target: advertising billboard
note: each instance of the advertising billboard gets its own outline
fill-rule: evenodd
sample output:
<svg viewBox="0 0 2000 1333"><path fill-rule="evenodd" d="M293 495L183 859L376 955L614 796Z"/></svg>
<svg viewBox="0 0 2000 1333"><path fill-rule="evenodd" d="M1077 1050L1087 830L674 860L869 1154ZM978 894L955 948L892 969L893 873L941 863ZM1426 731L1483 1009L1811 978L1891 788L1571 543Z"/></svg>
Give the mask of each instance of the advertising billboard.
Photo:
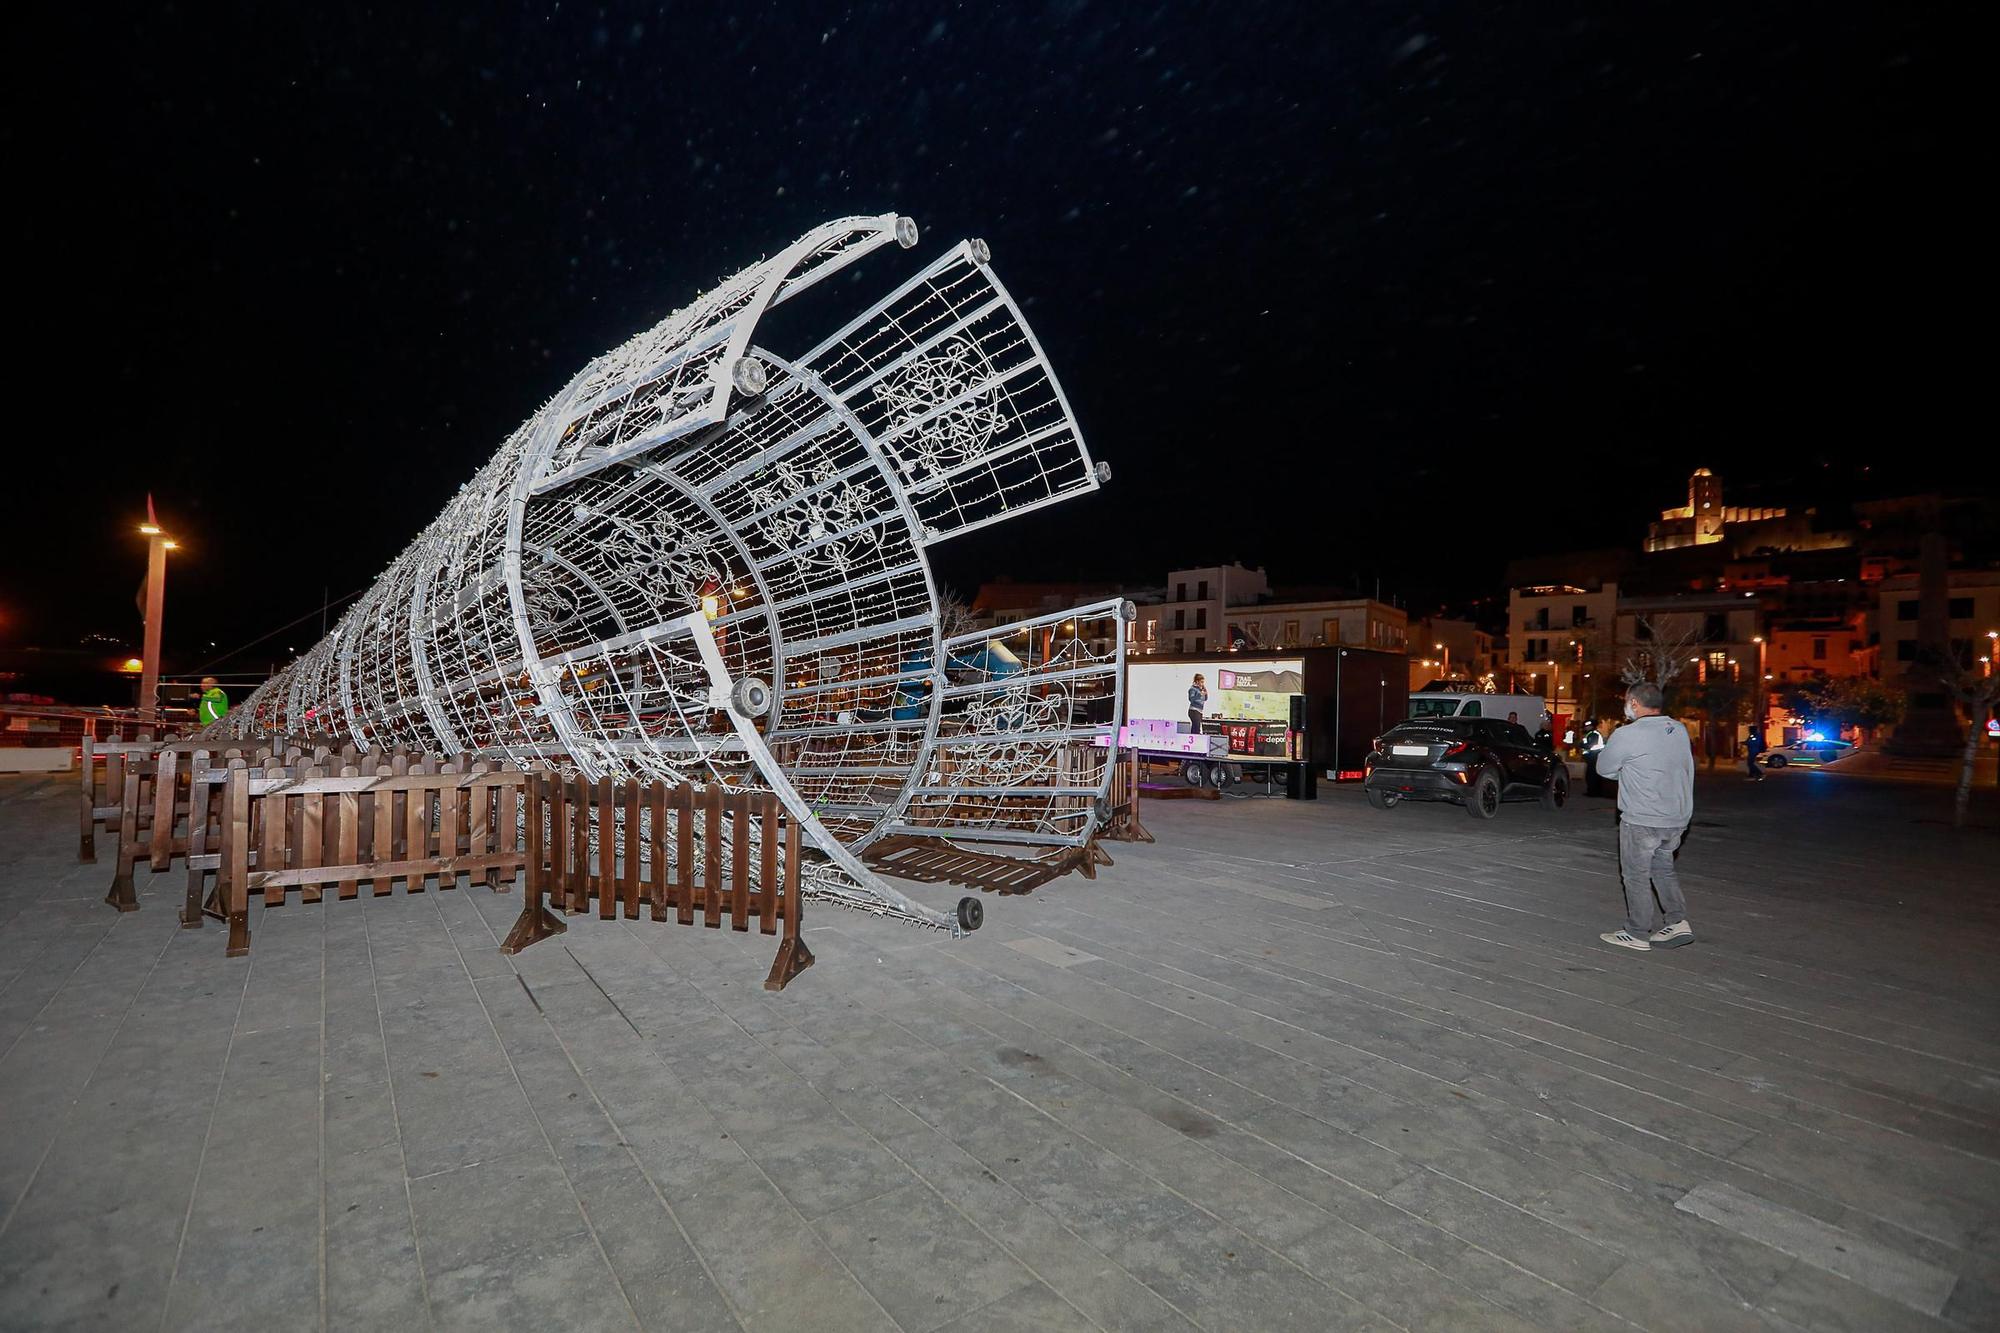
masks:
<svg viewBox="0 0 2000 1333"><path fill-rule="evenodd" d="M1243 722L1262 721L1284 724L1289 718L1289 697L1303 691L1303 660L1298 658L1246 659L1233 657L1214 662L1148 663L1140 659L1128 663L1127 716L1133 719L1185 720L1188 711L1187 692L1196 673L1205 675L1209 698L1204 713L1208 719Z"/></svg>

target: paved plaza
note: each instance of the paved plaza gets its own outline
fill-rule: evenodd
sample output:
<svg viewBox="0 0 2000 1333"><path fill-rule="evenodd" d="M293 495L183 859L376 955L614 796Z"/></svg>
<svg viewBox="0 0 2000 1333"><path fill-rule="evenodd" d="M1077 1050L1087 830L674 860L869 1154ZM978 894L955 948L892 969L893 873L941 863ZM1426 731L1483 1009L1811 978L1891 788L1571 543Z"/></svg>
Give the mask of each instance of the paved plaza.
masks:
<svg viewBox="0 0 2000 1333"><path fill-rule="evenodd" d="M1114 846L1115 867L988 904L987 927L962 942L826 907L806 918L818 964L778 996L760 989L774 946L760 935L588 919L512 960L496 951L520 898L476 888L253 911L253 955L226 960L221 930L176 928L182 871L139 881L143 911L119 917L101 903L113 862L75 863L74 788L58 778L0 778L0 1328L876 1330L1645 1329L1989 1329L2000 1325L2000 852L1989 791L1982 829L1951 831L1945 791L1794 770L1759 785L1705 774L1682 866L1698 947L1636 956L1597 943L1621 918L1608 805L1512 806L1484 825L1447 806L1372 812L1350 788L1304 804L1259 798L1149 804L1155 845ZM958 891L915 885L914 895L949 905Z"/></svg>

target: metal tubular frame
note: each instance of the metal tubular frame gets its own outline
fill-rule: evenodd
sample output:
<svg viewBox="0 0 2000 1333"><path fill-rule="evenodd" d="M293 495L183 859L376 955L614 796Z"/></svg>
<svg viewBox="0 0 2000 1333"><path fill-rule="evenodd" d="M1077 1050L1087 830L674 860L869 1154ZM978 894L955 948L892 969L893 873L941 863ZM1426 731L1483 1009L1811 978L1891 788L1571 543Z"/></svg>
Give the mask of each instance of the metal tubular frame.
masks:
<svg viewBox="0 0 2000 1333"><path fill-rule="evenodd" d="M216 729L333 732L366 747L393 745L528 764L550 761L595 777L706 780L776 792L820 855L804 870L809 894L956 932L957 921L912 901L868 871L858 854L887 833L1009 842L1032 848L1081 846L1101 822L1111 769L1093 739L1121 722L1126 603L1104 603L944 640L927 549L940 541L1099 487L1109 470L1092 462L1056 377L980 241L962 241L802 356L788 359L752 342L763 314L893 241L908 250L918 239L910 219L884 215L829 222L592 363L516 432L320 643L269 681ZM1025 641L1025 663L996 634Z"/></svg>

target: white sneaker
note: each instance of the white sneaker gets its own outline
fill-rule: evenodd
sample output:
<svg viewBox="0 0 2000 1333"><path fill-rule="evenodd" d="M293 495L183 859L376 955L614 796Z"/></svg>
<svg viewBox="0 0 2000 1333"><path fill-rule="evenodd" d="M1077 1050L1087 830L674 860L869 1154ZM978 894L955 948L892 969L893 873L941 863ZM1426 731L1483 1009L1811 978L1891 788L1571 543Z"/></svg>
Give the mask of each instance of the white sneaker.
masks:
<svg viewBox="0 0 2000 1333"><path fill-rule="evenodd" d="M1650 951L1653 945L1646 939L1635 936L1625 929L1601 934L1600 939L1609 944L1637 951Z"/></svg>
<svg viewBox="0 0 2000 1333"><path fill-rule="evenodd" d="M1649 937L1651 945L1669 948L1685 946L1694 942L1694 934L1689 923L1684 920L1653 932Z"/></svg>

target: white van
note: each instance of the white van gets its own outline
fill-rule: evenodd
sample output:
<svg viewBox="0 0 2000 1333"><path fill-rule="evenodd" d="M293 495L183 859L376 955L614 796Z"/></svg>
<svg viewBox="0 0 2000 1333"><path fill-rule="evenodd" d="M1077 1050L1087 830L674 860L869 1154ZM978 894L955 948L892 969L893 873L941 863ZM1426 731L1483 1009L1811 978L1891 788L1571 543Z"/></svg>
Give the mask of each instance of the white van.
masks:
<svg viewBox="0 0 2000 1333"><path fill-rule="evenodd" d="M1550 726L1550 716L1545 699L1535 695L1505 694L1427 690L1409 694L1409 718L1452 716L1482 716L1506 721L1511 713L1532 734Z"/></svg>

